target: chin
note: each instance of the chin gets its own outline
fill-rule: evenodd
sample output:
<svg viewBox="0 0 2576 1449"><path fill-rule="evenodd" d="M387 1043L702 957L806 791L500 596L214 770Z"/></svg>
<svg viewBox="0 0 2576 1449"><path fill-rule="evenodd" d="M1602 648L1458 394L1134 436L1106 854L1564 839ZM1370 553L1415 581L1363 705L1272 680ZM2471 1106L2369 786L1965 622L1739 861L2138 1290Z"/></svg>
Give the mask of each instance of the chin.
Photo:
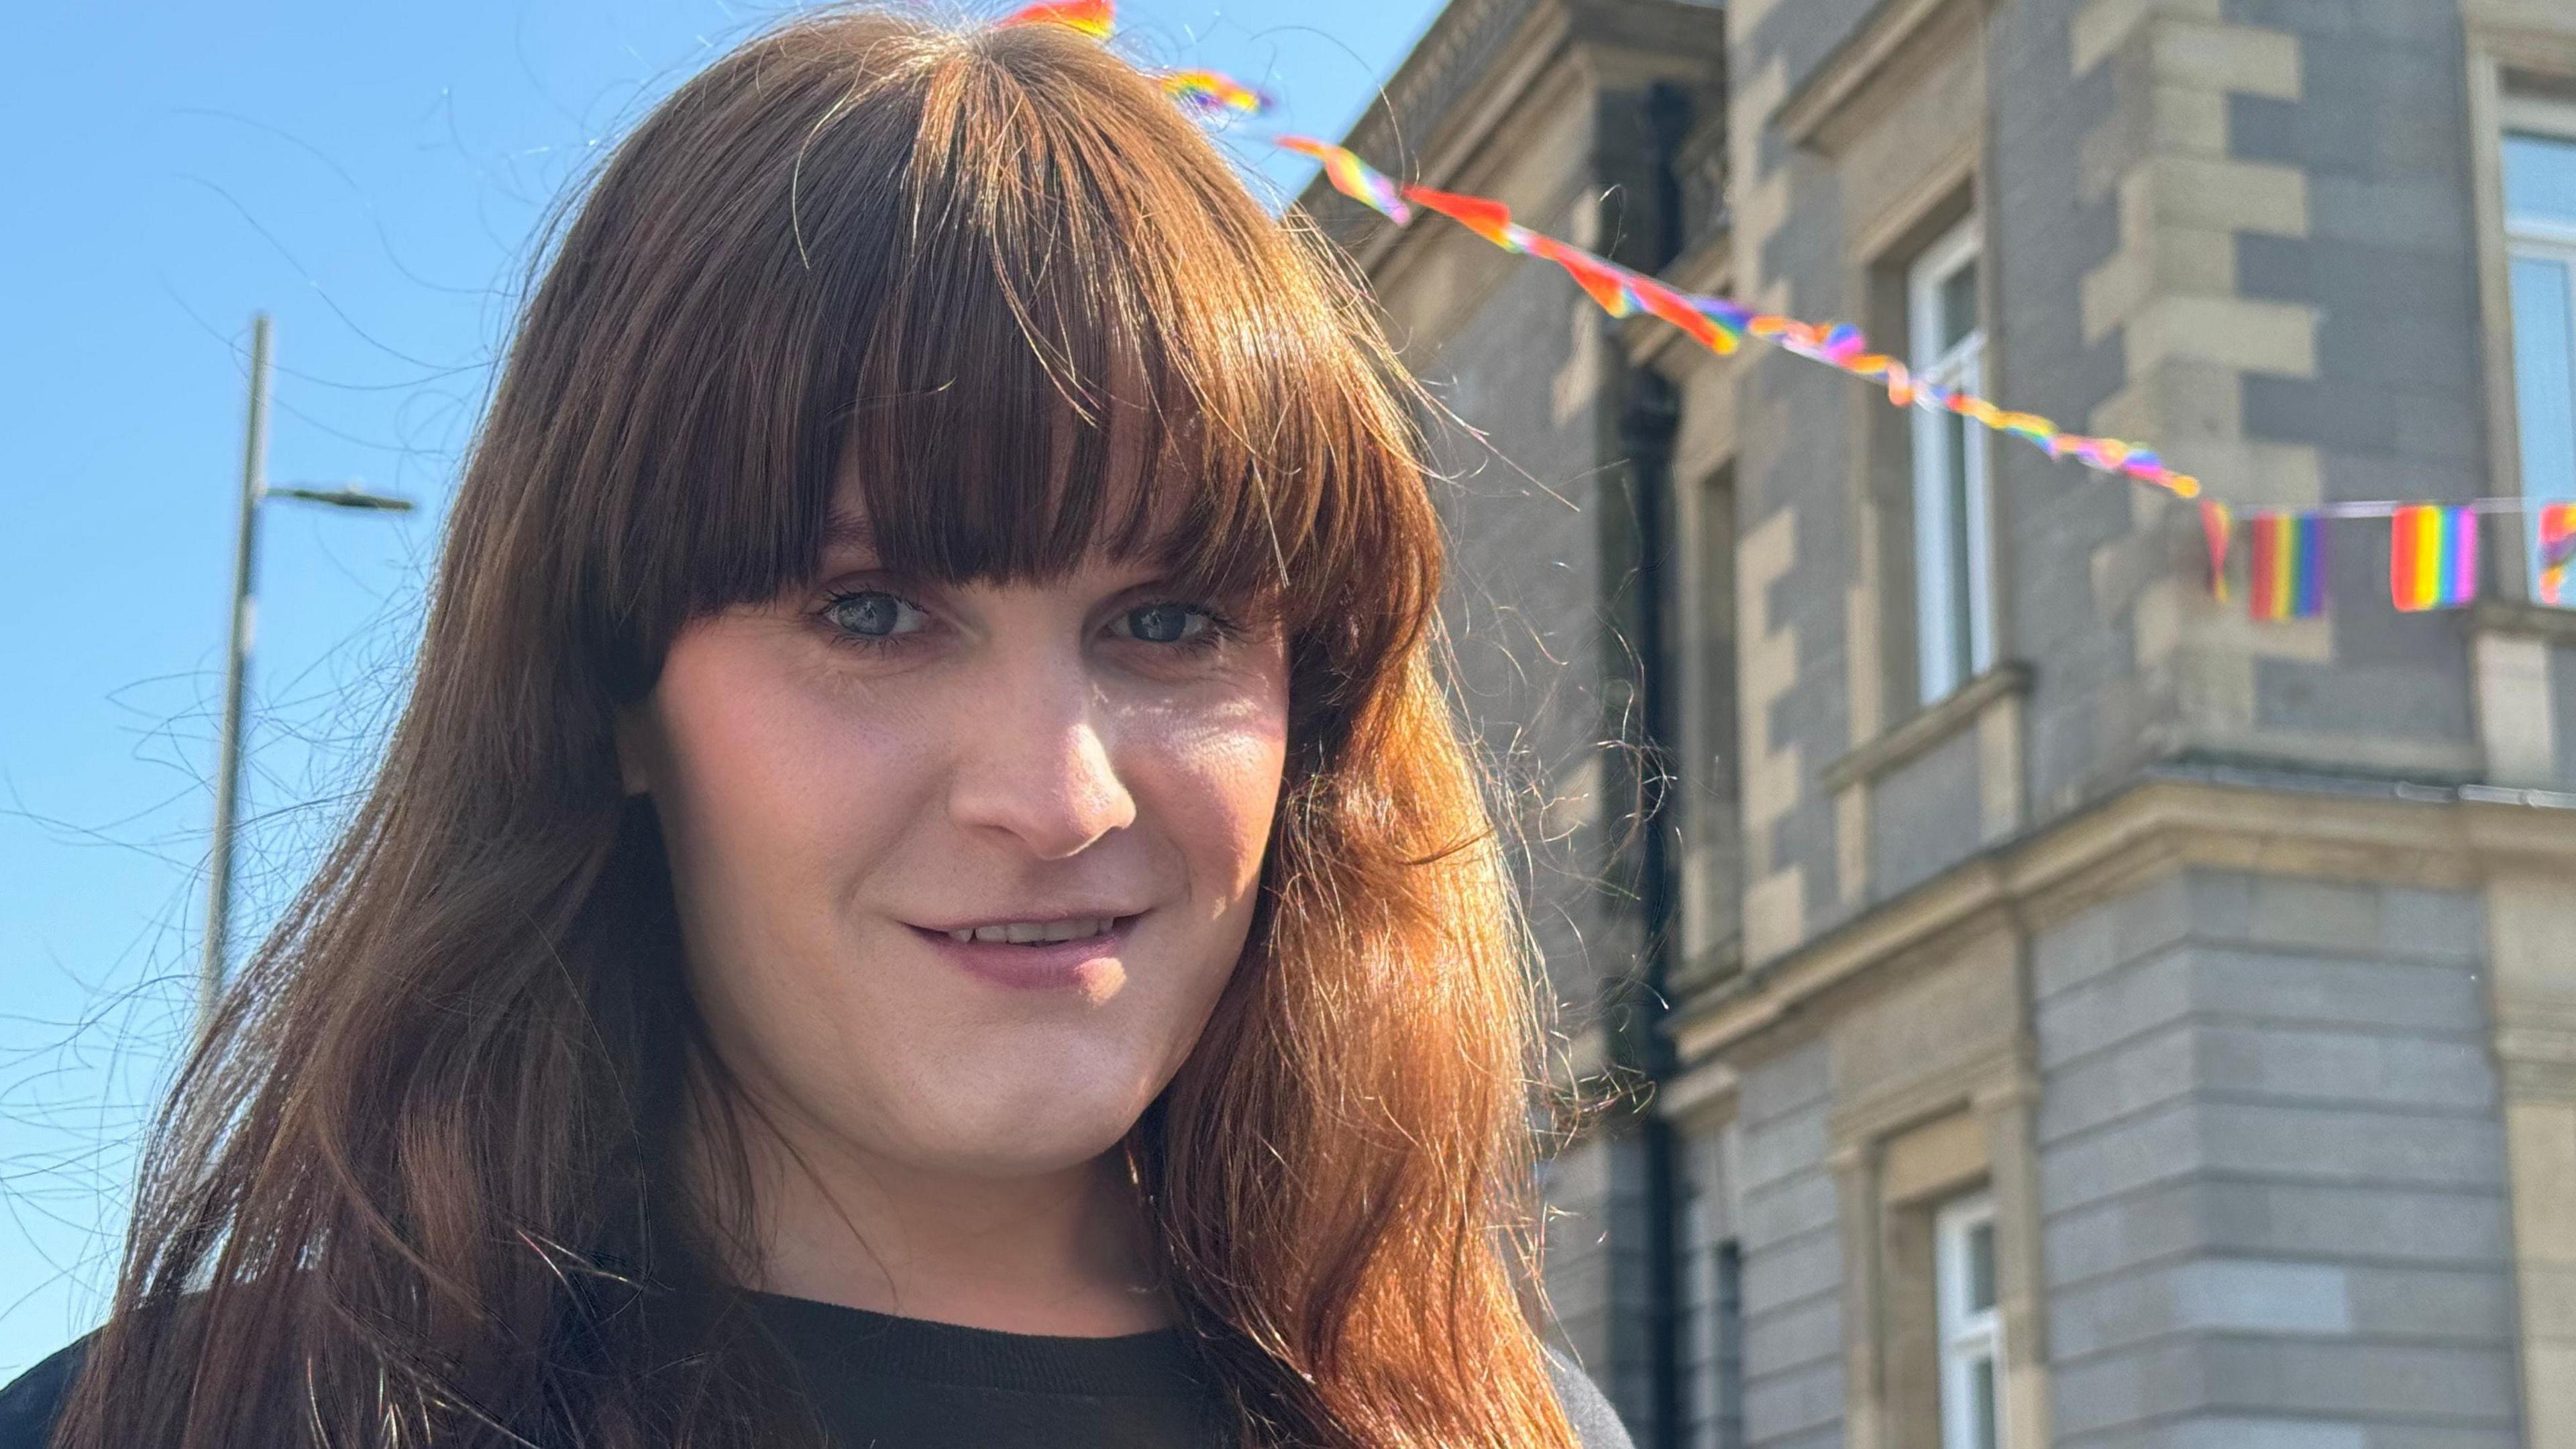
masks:
<svg viewBox="0 0 2576 1449"><path fill-rule="evenodd" d="M1034 1085L1026 1092L1006 1092L975 1100L949 1103L930 1120L918 1122L912 1134L924 1165L935 1163L957 1175L991 1179L1039 1177L1066 1171L1116 1149L1144 1111L1145 1103L1132 1100L1126 1092L1066 1093L1058 1084Z"/></svg>

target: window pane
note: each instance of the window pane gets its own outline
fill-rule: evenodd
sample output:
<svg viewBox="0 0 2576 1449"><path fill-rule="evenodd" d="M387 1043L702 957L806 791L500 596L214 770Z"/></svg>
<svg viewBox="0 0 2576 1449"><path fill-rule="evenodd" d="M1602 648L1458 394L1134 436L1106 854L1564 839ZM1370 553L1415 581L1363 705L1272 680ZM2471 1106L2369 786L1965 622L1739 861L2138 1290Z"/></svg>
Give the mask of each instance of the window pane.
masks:
<svg viewBox="0 0 2576 1449"><path fill-rule="evenodd" d="M1966 640L1957 625L1965 586L1954 546L1960 531L1955 492L1955 462L1964 420L1949 414L1917 413L1916 430L1915 539L1918 673L1921 699L1927 703L1946 697L1965 680L1959 662Z"/></svg>
<svg viewBox="0 0 2576 1449"><path fill-rule="evenodd" d="M1948 665L1953 684L1963 683L1976 672L1975 643L1979 632L1976 605L1979 581L1970 532L1983 511L1971 495L1975 477L1970 464L1971 430L1968 420L1954 416L1947 420L1946 481L1952 497L1949 509L1950 532L1945 542L1953 587L1950 599L1952 656Z"/></svg>
<svg viewBox="0 0 2576 1449"><path fill-rule="evenodd" d="M2547 256L2516 257L2512 269L2516 380L2523 490L2527 497L2576 499L2576 325L2571 325L2571 292L2576 292L2576 266ZM2538 579L2537 529L2531 530L2532 579Z"/></svg>
<svg viewBox="0 0 2576 1449"><path fill-rule="evenodd" d="M2506 208L2509 218L2576 227L2576 141L2529 135L2509 135L2504 143Z"/></svg>
<svg viewBox="0 0 2576 1449"><path fill-rule="evenodd" d="M1918 701L1927 705L1945 698L1994 662L1995 628L1985 435L1965 419L1942 409L1918 412L1913 425L1915 607ZM1982 392L1981 258L1975 247L1974 222L1966 223L1925 251L1908 271L1907 294L1914 371L1923 382L1948 392Z"/></svg>
<svg viewBox="0 0 2576 1449"><path fill-rule="evenodd" d="M1994 1248L1994 1227L1990 1221L1973 1226L1965 1236L1967 1311L1972 1314L1990 1311L1996 1304Z"/></svg>
<svg viewBox="0 0 2576 1449"><path fill-rule="evenodd" d="M1995 1363L1991 1356L1977 1360L1971 1367L1971 1449L1997 1449L1999 1439L1996 1409Z"/></svg>
<svg viewBox="0 0 2576 1449"><path fill-rule="evenodd" d="M1941 283L1939 305L1939 351L1945 354L1978 328L1978 262L1972 258Z"/></svg>

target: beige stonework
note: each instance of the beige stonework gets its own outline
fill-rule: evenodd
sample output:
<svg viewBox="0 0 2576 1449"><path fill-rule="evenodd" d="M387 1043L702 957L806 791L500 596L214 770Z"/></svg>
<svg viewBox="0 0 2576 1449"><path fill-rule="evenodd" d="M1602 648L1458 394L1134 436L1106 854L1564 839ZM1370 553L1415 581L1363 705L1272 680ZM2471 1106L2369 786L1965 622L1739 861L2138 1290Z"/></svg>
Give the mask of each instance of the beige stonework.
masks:
<svg viewBox="0 0 2576 1449"><path fill-rule="evenodd" d="M2462 9L2473 28L2505 33L2519 32L2540 40L2551 37L2576 39L2576 17L2561 0L2462 0Z"/></svg>
<svg viewBox="0 0 2576 1449"><path fill-rule="evenodd" d="M1960 1193L1978 1185L1990 1172L1990 1145L1985 1123L1971 1112L1963 1109L1895 1135L1886 1144L1878 1188L1883 1202L1893 1205L1919 1203Z"/></svg>
<svg viewBox="0 0 2576 1449"><path fill-rule="evenodd" d="M1739 738L1745 762L1741 780L1747 884L1743 930L1745 958L1757 961L1792 947L1806 935L1804 870L1779 867L1772 855L1771 828L1797 806L1804 788L1803 754L1797 743L1774 743L1769 725L1771 706L1794 684L1799 670L1795 632L1771 622L1768 600L1771 588L1793 565L1796 514L1782 508L1744 532L1738 545L1739 691Z"/></svg>
<svg viewBox="0 0 2576 1449"><path fill-rule="evenodd" d="M1996 1205L1998 1311L2003 1327L2005 1364L2001 1392L2005 1437L2002 1449L2048 1449L2054 1440L2048 1378L2050 1357L2047 1303L2042 1274L2042 1223L2034 1120L2039 1096L2030 1064L2018 1061L2009 1077L1998 1075L1978 1096L1976 1105L1986 1131L1990 1162L1989 1185Z"/></svg>
<svg viewBox="0 0 2576 1449"><path fill-rule="evenodd" d="M2131 41L2151 18L2168 17L2188 21L2219 22L2223 15L2222 0L2088 0L2078 10L2070 26L2071 64L2074 75L2085 75Z"/></svg>
<svg viewBox="0 0 2576 1449"><path fill-rule="evenodd" d="M2142 47L2144 64L2123 72L2121 85L2146 88L2143 101L2118 107L2085 146L2097 166L2084 185L2117 192L2122 239L2116 253L2081 279L2082 326L2089 341L2119 336L2130 382L2087 421L2097 433L2155 440L2167 460L2199 477L2240 508L2310 506L2324 498L2323 461L2314 448L2249 440L2242 409L2246 376L2315 377L2321 317L2313 307L2242 297L2236 267L2240 235L2306 238L2312 225L2307 176L2294 167L2234 159L2227 154L2226 108L2234 95L2297 101L2308 84L2297 38L2281 31L2226 22L2215 0L2092 0L2073 22L2074 63L2085 71L2130 46ZM2163 693L2179 717L2147 728L2160 748L2225 749L2396 768L2457 767L2459 750L2256 728L2258 662L2268 659L2328 663L2335 657L2335 626L2326 620L2254 625L2245 618L2240 560L2234 596L2222 605L2205 588L2205 566L2177 574L2155 540L2183 537L2187 557L2197 563L2197 520L2140 507L2135 543L2115 541L2094 556L2096 603L2106 617L2128 617L2140 680Z"/></svg>
<svg viewBox="0 0 2576 1449"><path fill-rule="evenodd" d="M2126 352L2132 377L2146 375L2170 357L2182 356L2248 372L2294 377L2314 376L2316 369L2316 336L2319 319L2313 307L2239 298L2165 294L2152 299L2127 319Z"/></svg>
<svg viewBox="0 0 2576 1449"><path fill-rule="evenodd" d="M1775 57L1761 72L1735 78L1729 109L1735 243L1741 290L1752 298L1762 298L1767 280L1762 269L1763 245L1787 218L1791 201L1790 179L1785 167L1775 172L1765 171L1759 139L1768 116L1785 98L1788 88L1785 62ZM1779 306L1786 300L1774 295L1764 305ZM1745 24L1739 8L1734 23Z"/></svg>
<svg viewBox="0 0 2576 1449"><path fill-rule="evenodd" d="M2472 654L2481 741L2485 754L2486 778L2499 785L2546 787L2557 782L2557 722L2554 718L2549 676L2550 646L2540 637L2481 631L2473 643Z"/></svg>
<svg viewBox="0 0 2576 1449"><path fill-rule="evenodd" d="M1589 298L1578 294L1566 302L1571 336L1567 360L1551 380L1551 422L1558 427L1565 426L1589 410L1603 391L1611 349L1606 320Z"/></svg>
<svg viewBox="0 0 2576 1449"><path fill-rule="evenodd" d="M2024 762L2023 697L2015 693L1999 699L1977 717L1980 782L1980 843L1992 846L2018 835L2028 822L2023 776Z"/></svg>
<svg viewBox="0 0 2576 1449"><path fill-rule="evenodd" d="M2167 13L2151 30L2153 70L2160 81L2204 92L2248 94L2295 102L2303 96L2302 60L2297 37L2286 32L2245 25L2210 23Z"/></svg>
<svg viewBox="0 0 2576 1449"><path fill-rule="evenodd" d="M1996 1209L1998 1307L2006 1322L2004 1392L2011 1449L2045 1449L2045 1405L2023 1406L2044 1387L2033 1165L2026 1109L2031 1101L2015 1044L2027 1019L2014 932L1998 925L1887 961L1877 990L1841 999L1815 1023L1830 1044L1835 1108L1829 1126L1845 1252L1845 1412L1849 1441L1899 1449L1939 1449L1938 1346L1934 1302L1933 1214L1947 1201L1981 1187L1993 1189Z"/></svg>
<svg viewBox="0 0 2576 1449"><path fill-rule="evenodd" d="M2080 311L2085 340L2097 342L2141 312L2154 298L2166 294L2232 296L2237 284L2234 240L2223 232L2178 228L2150 238L2148 233L2154 214L2146 200L2150 178L2139 172L2123 184L2122 215L2124 231L2136 230L2122 250L2084 276L2080 284Z"/></svg>
<svg viewBox="0 0 2576 1449"><path fill-rule="evenodd" d="M1871 852L1872 823L1870 793L1867 783L1855 783L1842 788L1834 797L1836 828L1837 872L1841 903L1847 908L1855 909L1868 903L1872 889Z"/></svg>
<svg viewBox="0 0 2576 1449"><path fill-rule="evenodd" d="M2486 891L2493 1006L2505 1093L2504 1115L2522 1333L2525 1409L2532 1449L2568 1449L2576 1444L2576 947L2576 895L2569 871L2521 870L2495 878Z"/></svg>
<svg viewBox="0 0 2576 1449"><path fill-rule="evenodd" d="M2525 1411L2533 1449L2560 1449L2576 1442L2576 1104L2548 1101L2508 1101L2505 1116L2518 1261L2517 1285L2522 1311Z"/></svg>
<svg viewBox="0 0 2576 1449"><path fill-rule="evenodd" d="M1769 721L1770 706L1795 683L1798 672L1796 636L1789 628L1772 623L1768 601L1771 589L1793 566L1796 514L1783 508L1754 524L1741 535L1737 551L1737 615L1741 623L1738 669L1739 736L1744 754L1743 797L1749 867L1764 874L1772 865L1764 829L1793 810L1802 791L1802 754L1796 743L1773 744Z"/></svg>
<svg viewBox="0 0 2576 1449"><path fill-rule="evenodd" d="M1746 888L1743 917L1743 949L1747 963L1763 963L1793 948L1805 938L1805 877L1803 868L1794 866L1753 879Z"/></svg>

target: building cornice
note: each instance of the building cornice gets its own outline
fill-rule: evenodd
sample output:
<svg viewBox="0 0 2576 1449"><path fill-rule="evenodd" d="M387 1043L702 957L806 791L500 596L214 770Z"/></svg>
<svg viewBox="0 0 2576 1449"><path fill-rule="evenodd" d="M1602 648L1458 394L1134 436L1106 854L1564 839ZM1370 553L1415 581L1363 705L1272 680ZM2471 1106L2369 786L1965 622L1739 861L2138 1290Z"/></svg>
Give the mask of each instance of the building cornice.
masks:
<svg viewBox="0 0 2576 1449"><path fill-rule="evenodd" d="M2486 789L2188 771L2177 768L1964 863L1773 960L1762 963L1675 1013L1670 1022L1680 1060L1691 1064L1796 1021L1824 998L1867 977L1999 926L2039 929L2157 876L2194 866L2453 889L2467 889L2501 869L2542 869L2576 875L2576 797Z"/></svg>
<svg viewBox="0 0 2576 1449"><path fill-rule="evenodd" d="M1341 142L1372 165L1398 174L1440 130L1464 97L1492 83L1499 59L1516 33L1541 11L1555 9L1556 0L1450 0ZM1319 173L1302 192L1297 203L1338 241L1357 252L1359 242L1390 231L1374 214L1339 194Z"/></svg>
<svg viewBox="0 0 2576 1449"><path fill-rule="evenodd" d="M1366 161L1401 178L1448 190L1533 86L1570 47L1626 53L1638 65L1681 73L1715 73L1723 64L1722 10L1681 0L1451 0L1342 142ZM1403 233L1360 205L1341 196L1319 175L1298 197L1298 205L1372 275Z"/></svg>
<svg viewBox="0 0 2576 1449"><path fill-rule="evenodd" d="M1777 107L1769 122L1792 145L1830 144L1831 129L1861 98L1881 92L1880 78L1922 54L1925 40L1935 26L1983 15L1990 0L1881 0L1880 6Z"/></svg>

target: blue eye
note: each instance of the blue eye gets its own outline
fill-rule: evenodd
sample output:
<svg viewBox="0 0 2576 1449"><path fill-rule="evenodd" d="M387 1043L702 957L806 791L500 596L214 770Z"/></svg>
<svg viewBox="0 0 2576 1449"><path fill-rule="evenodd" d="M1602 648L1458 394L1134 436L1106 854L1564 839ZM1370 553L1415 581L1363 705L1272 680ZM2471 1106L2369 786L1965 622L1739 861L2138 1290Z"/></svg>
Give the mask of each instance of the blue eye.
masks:
<svg viewBox="0 0 2576 1449"><path fill-rule="evenodd" d="M1165 644L1193 642L1215 627L1217 620L1208 610L1174 602L1164 602L1131 609L1121 619L1123 633L1143 642Z"/></svg>
<svg viewBox="0 0 2576 1449"><path fill-rule="evenodd" d="M1216 609L1203 604L1167 599L1136 606L1120 614L1112 625L1112 632L1121 637L1159 646L1180 653L1214 652L1241 636L1241 627Z"/></svg>
<svg viewBox="0 0 2576 1449"><path fill-rule="evenodd" d="M922 625L924 617L920 608L890 593L868 590L834 596L823 612L825 619L844 634L859 640L878 641L917 631Z"/></svg>

